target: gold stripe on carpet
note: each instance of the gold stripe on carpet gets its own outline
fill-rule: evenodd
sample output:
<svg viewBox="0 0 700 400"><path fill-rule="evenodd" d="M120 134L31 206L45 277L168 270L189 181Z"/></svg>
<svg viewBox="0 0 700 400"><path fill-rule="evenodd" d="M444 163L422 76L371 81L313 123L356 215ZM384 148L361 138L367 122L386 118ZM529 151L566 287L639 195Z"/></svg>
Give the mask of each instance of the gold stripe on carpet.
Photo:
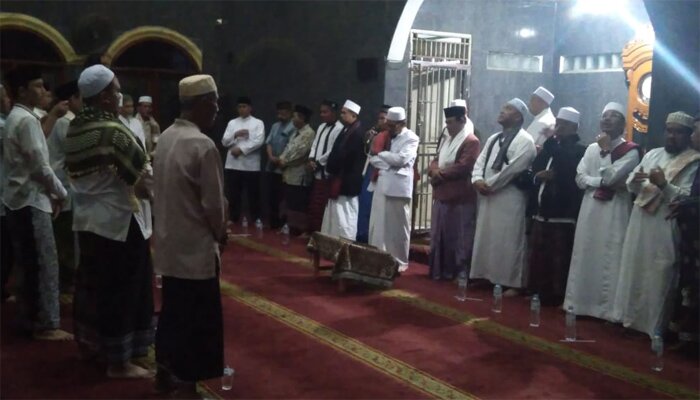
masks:
<svg viewBox="0 0 700 400"><path fill-rule="evenodd" d="M244 290L237 285L221 280L221 293L296 330L307 335L320 342L396 379L401 382L429 395L441 399L476 399L476 397L434 377L412 366L390 356L376 349L309 318L258 295Z"/></svg>
<svg viewBox="0 0 700 400"><path fill-rule="evenodd" d="M382 296L393 298L430 313L444 317L471 326L481 331L495 335L515 343L544 353L574 364L656 392L676 398L698 398L698 392L681 384L669 381L647 374L635 371L622 365L588 353L517 330L487 319L480 319L473 315L454 308L430 301L415 293L402 290L389 290L381 293ZM313 268L310 259L306 259L246 238L234 238L232 241L240 245L303 267L309 269Z"/></svg>

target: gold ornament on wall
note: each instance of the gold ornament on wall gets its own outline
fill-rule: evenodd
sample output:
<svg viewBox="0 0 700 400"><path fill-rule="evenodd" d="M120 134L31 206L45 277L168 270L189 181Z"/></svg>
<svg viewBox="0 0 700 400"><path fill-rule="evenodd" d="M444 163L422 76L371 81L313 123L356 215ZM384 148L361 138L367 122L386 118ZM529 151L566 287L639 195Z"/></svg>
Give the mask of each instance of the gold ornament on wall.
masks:
<svg viewBox="0 0 700 400"><path fill-rule="evenodd" d="M641 39L634 39L625 46L622 52L622 62L625 75L626 83L628 87L628 103L626 119L626 125L627 140L632 140L639 135L646 135L648 132L649 104L651 95L653 44L647 40Z"/></svg>

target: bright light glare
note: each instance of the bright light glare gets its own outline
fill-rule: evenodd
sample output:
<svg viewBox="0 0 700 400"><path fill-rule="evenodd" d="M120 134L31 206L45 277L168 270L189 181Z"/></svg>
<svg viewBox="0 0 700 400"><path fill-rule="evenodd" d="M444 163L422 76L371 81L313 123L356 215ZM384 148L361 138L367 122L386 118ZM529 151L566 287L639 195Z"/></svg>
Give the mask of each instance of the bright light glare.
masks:
<svg viewBox="0 0 700 400"><path fill-rule="evenodd" d="M577 0L576 4L572 9L572 16L575 17L583 15L614 15L625 9L626 5L626 0Z"/></svg>
<svg viewBox="0 0 700 400"><path fill-rule="evenodd" d="M533 29L529 28L522 28L516 32L516 35L522 38L530 38L535 36L537 32Z"/></svg>

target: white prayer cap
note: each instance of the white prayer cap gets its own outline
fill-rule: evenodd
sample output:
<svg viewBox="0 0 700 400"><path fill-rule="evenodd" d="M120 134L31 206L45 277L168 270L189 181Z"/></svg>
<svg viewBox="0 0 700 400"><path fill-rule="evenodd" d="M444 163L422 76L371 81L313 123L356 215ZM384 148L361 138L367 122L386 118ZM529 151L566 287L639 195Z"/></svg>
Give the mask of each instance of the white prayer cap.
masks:
<svg viewBox="0 0 700 400"><path fill-rule="evenodd" d="M456 99L451 101L450 106L453 107L455 106L464 107L466 111L467 108L467 105L466 100L462 99Z"/></svg>
<svg viewBox="0 0 700 400"><path fill-rule="evenodd" d="M179 83L179 97L182 98L192 97L212 93L217 93L217 88L214 80L211 75L201 74L193 75L183 78Z"/></svg>
<svg viewBox="0 0 700 400"><path fill-rule="evenodd" d="M151 104L153 103L152 98L151 96L140 96L138 100L138 104L145 103Z"/></svg>
<svg viewBox="0 0 700 400"><path fill-rule="evenodd" d="M78 85L80 93L83 98L89 98L98 94L111 84L114 79L115 75L113 71L101 64L97 64L84 69L81 73L78 80Z"/></svg>
<svg viewBox="0 0 700 400"><path fill-rule="evenodd" d="M361 108L358 104L349 99L344 103L343 107L359 115Z"/></svg>
<svg viewBox="0 0 700 400"><path fill-rule="evenodd" d="M666 124L670 123L674 123L693 129L694 127L694 121L693 117L681 111L677 111L669 114L666 120Z"/></svg>
<svg viewBox="0 0 700 400"><path fill-rule="evenodd" d="M391 107L387 112L387 117L386 115L387 120L392 121L398 122L406 120L406 113L404 108L402 107Z"/></svg>
<svg viewBox="0 0 700 400"><path fill-rule="evenodd" d="M580 112L575 109L571 107L563 107L559 110L556 118L572 122L578 124L580 119Z"/></svg>
<svg viewBox="0 0 700 400"><path fill-rule="evenodd" d="M606 112L610 110L611 110L615 111L619 113L625 118L626 112L625 108L622 104L614 102L609 102L604 108L602 113L604 114Z"/></svg>
<svg viewBox="0 0 700 400"><path fill-rule="evenodd" d="M525 116L529 114L527 105L521 99L517 98L513 98L506 103L512 106L518 110L525 119Z"/></svg>
<svg viewBox="0 0 700 400"><path fill-rule="evenodd" d="M535 95L544 101L549 105L553 101L555 97L550 91L545 88L541 86L540 85L533 93L533 95Z"/></svg>

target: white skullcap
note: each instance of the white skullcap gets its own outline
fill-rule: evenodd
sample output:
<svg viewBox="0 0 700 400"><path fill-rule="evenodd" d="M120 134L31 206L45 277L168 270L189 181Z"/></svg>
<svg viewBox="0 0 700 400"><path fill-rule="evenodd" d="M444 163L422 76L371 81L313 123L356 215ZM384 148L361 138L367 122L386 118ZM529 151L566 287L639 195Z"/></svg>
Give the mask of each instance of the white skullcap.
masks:
<svg viewBox="0 0 700 400"><path fill-rule="evenodd" d="M84 69L81 73L78 80L78 86L80 93L83 98L90 98L102 92L114 79L115 75L113 71L101 64L97 64Z"/></svg>
<svg viewBox="0 0 700 400"><path fill-rule="evenodd" d="M358 104L349 99L344 103L343 107L359 115L361 108Z"/></svg>
<svg viewBox="0 0 700 400"><path fill-rule="evenodd" d="M406 120L406 112L404 108L402 107L391 107L387 112L387 117L386 115L387 120L397 122Z"/></svg>
<svg viewBox="0 0 700 400"><path fill-rule="evenodd" d="M147 103L151 104L153 103L152 98L151 96L142 96L140 97L139 97L138 101L139 105L141 103Z"/></svg>
<svg viewBox="0 0 700 400"><path fill-rule="evenodd" d="M556 118L572 122L578 124L580 119L580 112L575 109L571 107L564 107L559 110Z"/></svg>
<svg viewBox="0 0 700 400"><path fill-rule="evenodd" d="M466 109L467 109L467 105L466 100L462 99L456 99L451 101L450 106L453 107L457 106L459 107L463 107Z"/></svg>
<svg viewBox="0 0 700 400"><path fill-rule="evenodd" d="M614 102L609 102L604 108L602 113L604 114L606 112L610 110L611 110L615 111L619 113L620 113L624 118L626 114L626 110L625 108L622 104Z"/></svg>
<svg viewBox="0 0 700 400"><path fill-rule="evenodd" d="M529 114L527 105L521 99L517 98L513 98L506 103L512 106L518 110L521 114L524 119L526 117L525 116Z"/></svg>
<svg viewBox="0 0 700 400"><path fill-rule="evenodd" d="M194 75L183 78L179 83L179 98L184 98L202 95L210 93L217 93L217 88L214 80L211 75L200 74L198 75Z"/></svg>
<svg viewBox="0 0 700 400"><path fill-rule="evenodd" d="M535 95L544 101L549 105L553 101L555 96L548 90L540 85L533 93L533 95Z"/></svg>
<svg viewBox="0 0 700 400"><path fill-rule="evenodd" d="M681 111L677 111L669 114L666 120L666 124L671 123L675 123L693 129L694 121L693 117Z"/></svg>

